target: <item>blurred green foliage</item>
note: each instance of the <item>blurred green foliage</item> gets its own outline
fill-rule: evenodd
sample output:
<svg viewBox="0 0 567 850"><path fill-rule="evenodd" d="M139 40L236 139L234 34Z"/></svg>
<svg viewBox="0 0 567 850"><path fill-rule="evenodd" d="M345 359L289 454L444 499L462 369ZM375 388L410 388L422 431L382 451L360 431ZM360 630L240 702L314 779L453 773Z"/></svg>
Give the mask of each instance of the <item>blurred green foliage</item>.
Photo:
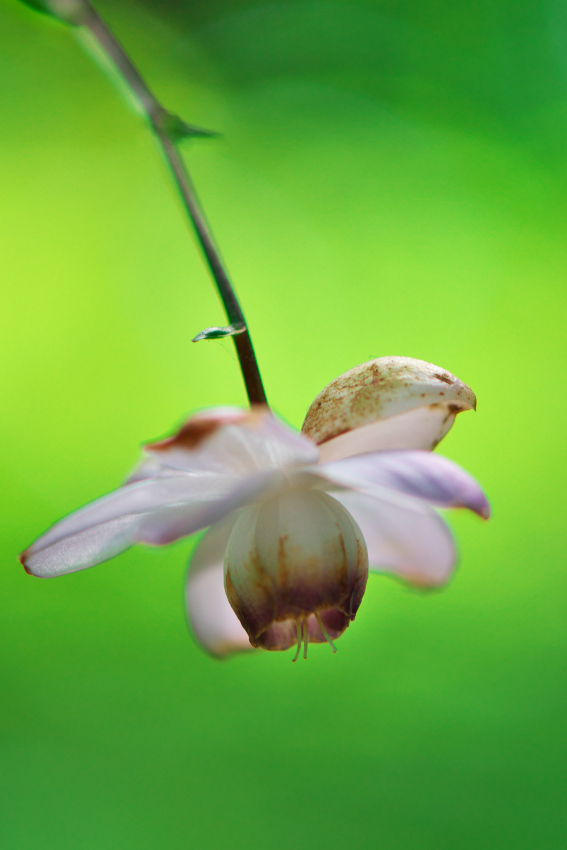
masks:
<svg viewBox="0 0 567 850"><path fill-rule="evenodd" d="M332 656L327 647L313 647L308 662L292 666L290 654L261 654L218 664L202 654L184 628L182 579L192 540L161 550L137 548L93 570L49 581L30 579L17 564L16 554L58 517L116 486L136 458L139 443L166 434L190 409L245 401L231 340L191 345L197 331L226 322L147 128L66 27L8 0L0 7L2 332L0 336L2 465L0 842L5 850L157 850L163 848L325 848L334 845L391 850L557 850L566 842L567 664L565 521L565 329L567 246L567 13L558 0L323 2L104 2L99 7L166 105L189 123L222 131L222 139L186 142L188 161L249 319L269 398L282 415L298 427L312 398L334 376L374 355L401 354L430 360L456 373L477 391L480 411L462 416L440 449L482 480L495 506L488 525L466 515L453 517L462 550L460 570L443 593L417 595L381 576L372 576L359 616Z"/></svg>

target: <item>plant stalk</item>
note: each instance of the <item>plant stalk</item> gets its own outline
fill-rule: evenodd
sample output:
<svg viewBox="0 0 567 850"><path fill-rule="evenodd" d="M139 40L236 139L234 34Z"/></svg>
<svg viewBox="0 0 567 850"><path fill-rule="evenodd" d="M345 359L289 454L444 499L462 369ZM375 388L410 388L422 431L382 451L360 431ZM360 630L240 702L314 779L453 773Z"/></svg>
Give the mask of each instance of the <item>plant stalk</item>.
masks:
<svg viewBox="0 0 567 850"><path fill-rule="evenodd" d="M200 204L185 163L168 128L173 120L184 126L186 137L210 134L188 126L167 111L150 89L124 49L88 0L75 1L72 22L88 29L100 47L116 68L141 105L160 144L176 185L223 304L229 324L240 323L245 327L245 331L232 336L250 404L268 404L251 339L244 316Z"/></svg>

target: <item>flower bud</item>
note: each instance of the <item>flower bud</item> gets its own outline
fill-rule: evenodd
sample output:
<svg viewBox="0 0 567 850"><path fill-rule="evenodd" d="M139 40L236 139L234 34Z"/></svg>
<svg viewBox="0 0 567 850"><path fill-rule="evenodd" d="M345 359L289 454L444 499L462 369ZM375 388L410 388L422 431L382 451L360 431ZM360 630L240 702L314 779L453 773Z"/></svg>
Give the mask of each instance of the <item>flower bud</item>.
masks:
<svg viewBox="0 0 567 850"><path fill-rule="evenodd" d="M271 650L284 650L300 641L300 624L307 632L303 640L319 642L338 637L354 618L364 593L368 574L368 554L362 533L353 518L339 502L321 491L290 488L284 493L243 509L232 531L225 556L225 588L230 603L247 633L252 645Z"/></svg>
<svg viewBox="0 0 567 850"><path fill-rule="evenodd" d="M382 357L359 365L335 379L322 390L309 409L301 431L320 445L322 461L328 461L354 454L385 449L433 449L451 428L457 413L476 408L476 397L470 388L449 372L425 361L402 357Z"/></svg>

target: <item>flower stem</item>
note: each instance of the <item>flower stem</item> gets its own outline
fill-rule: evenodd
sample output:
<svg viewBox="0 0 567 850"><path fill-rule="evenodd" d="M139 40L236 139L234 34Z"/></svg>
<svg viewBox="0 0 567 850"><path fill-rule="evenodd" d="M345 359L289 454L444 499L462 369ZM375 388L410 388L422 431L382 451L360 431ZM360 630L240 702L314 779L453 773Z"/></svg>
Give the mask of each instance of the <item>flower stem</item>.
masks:
<svg viewBox="0 0 567 850"><path fill-rule="evenodd" d="M241 323L246 329L233 337L234 343L250 404L268 404L252 343L242 310L238 301L200 204L186 166L175 143L175 138L169 128L176 122L176 131L182 126L181 137L212 135L185 124L166 110L150 89L121 45L88 0L81 0L75 7L74 23L81 25L88 29L98 44L131 89L141 105L160 144L171 171L174 180L216 286L230 324Z"/></svg>

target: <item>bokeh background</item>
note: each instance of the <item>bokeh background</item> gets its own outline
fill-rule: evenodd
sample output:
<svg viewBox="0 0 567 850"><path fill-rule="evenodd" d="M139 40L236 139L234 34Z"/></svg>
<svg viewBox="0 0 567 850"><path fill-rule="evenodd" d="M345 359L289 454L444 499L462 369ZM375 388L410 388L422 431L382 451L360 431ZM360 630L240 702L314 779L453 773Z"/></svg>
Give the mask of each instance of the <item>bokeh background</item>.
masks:
<svg viewBox="0 0 567 850"><path fill-rule="evenodd" d="M188 121L223 132L222 139L185 145L188 161L246 310L271 403L295 426L326 382L369 357L393 354L427 359L454 372L478 393L479 412L462 415L439 449L484 482L495 513L488 525L466 514L451 517L462 550L458 573L445 591L421 595L374 574L356 622L332 655L327 646L311 647L308 662L291 665L291 654L258 653L218 663L199 651L183 621L183 579L192 539L160 551L138 547L95 569L44 582L25 576L16 554L57 518L116 486L137 459L140 442L167 434L191 409L246 401L230 342L190 343L196 332L225 318L188 232L165 167L143 122L69 29L10 0L0 7L1 526L0 843L5 850L118 850L379 847L383 850L559 850L567 845L567 579L565 513L567 198L567 12L560 0L436 0L299 0L263 3L256 0L103 1L98 6L165 103Z"/></svg>

